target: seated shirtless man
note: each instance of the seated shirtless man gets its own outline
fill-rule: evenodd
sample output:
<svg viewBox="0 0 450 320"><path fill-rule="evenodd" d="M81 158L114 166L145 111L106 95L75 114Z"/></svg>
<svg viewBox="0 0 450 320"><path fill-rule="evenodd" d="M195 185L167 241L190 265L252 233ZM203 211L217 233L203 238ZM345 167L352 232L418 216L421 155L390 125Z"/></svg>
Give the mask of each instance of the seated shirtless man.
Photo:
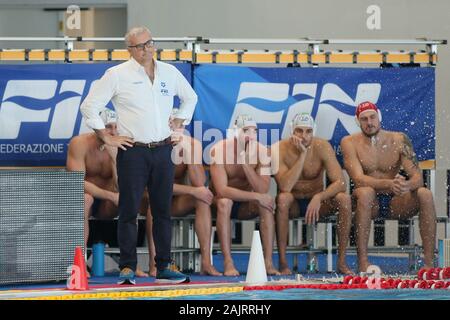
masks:
<svg viewBox="0 0 450 320"><path fill-rule="evenodd" d="M257 124L247 115L239 115L235 122L235 136L220 141L211 149L211 165L210 169L213 189L216 196L215 203L217 207L217 217L216 224L218 236L224 258L224 276L236 276L240 274L235 267L231 255L231 219L251 219L260 216L260 229L266 270L267 274L274 275L280 273L273 265L272 259L274 230L274 199L269 193L271 168L270 167L270 157L266 148L257 141Z"/></svg>
<svg viewBox="0 0 450 320"><path fill-rule="evenodd" d="M288 235L288 224L289 218L304 216L306 223L311 224L317 222L322 217L338 212L338 224L337 222L339 244L337 268L338 273L352 274L346 263L345 254L348 243L351 224L351 197L346 193L346 185L343 174L332 147L328 141L314 136L315 121L309 114L303 113L295 116L291 124L291 136L272 145L271 155L274 167L278 169L274 174L278 187L278 191L276 211L276 227L279 256L280 270L282 274L291 274L286 258L286 250ZM331 183L324 189L324 171Z"/></svg>
<svg viewBox="0 0 450 320"><path fill-rule="evenodd" d="M85 247L87 244L89 233L89 217L93 214L102 219L111 219L117 216L118 212L118 207L119 195L117 182L116 163L117 148L107 146L92 132L73 137L69 143L66 167L68 171L85 171L84 194L84 231ZM104 109L100 114L107 130L110 135L117 135L116 116L113 110L108 109ZM149 275L138 269L136 275L142 277Z"/></svg>
<svg viewBox="0 0 450 320"><path fill-rule="evenodd" d="M371 220L379 217L393 219L405 219L410 218L419 213L420 231L423 243L425 268L433 267L436 231L436 217L433 196L430 190L424 187L422 175L411 141L405 133L389 131L381 129L381 114L376 105L370 102L362 102L356 109L356 120L361 128L361 132L344 137L341 142L345 168L355 184L353 195L356 204L355 221L356 225L359 271L366 272L369 265L367 250ZM399 174L401 169L406 172L407 178Z"/></svg>

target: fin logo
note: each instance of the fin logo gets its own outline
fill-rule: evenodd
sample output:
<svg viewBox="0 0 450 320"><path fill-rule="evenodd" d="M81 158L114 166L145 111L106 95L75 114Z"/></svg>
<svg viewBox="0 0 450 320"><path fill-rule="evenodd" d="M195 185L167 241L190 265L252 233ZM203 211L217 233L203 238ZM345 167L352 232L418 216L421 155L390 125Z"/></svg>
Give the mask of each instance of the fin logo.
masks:
<svg viewBox="0 0 450 320"><path fill-rule="evenodd" d="M237 102L230 120L229 128L233 128L233 125L237 117L241 114L248 114L252 116L253 120L258 123L275 124L281 124L284 113L284 110L276 111L269 111L261 109L256 106L260 100L268 101L279 104L286 100L288 97L289 89L289 85L284 83L264 83L242 82L240 88L237 99Z"/></svg>
<svg viewBox="0 0 450 320"><path fill-rule="evenodd" d="M68 139L73 136L82 96L86 81L84 80L63 80L57 93L58 84L58 80L9 80L6 85L3 97L0 106L0 139L17 139L20 134L20 130L23 123L45 123L46 127L51 121L48 135L50 139ZM53 105L50 101L54 99L56 94L58 94L58 101Z"/></svg>
<svg viewBox="0 0 450 320"><path fill-rule="evenodd" d="M314 105L318 99L318 109L314 116L317 127L316 136L329 140L333 137L337 123L340 121L345 129L349 134L360 131L354 120L354 109L359 103L367 100L377 103L381 90L381 83L358 83L355 99L351 98L347 93L334 83L324 83L320 97L317 97L318 87L317 83L294 84L292 90L292 96L288 95L290 87L288 83L264 83L242 82L240 88L235 107L229 123L231 129L238 114L250 114L257 123L272 124L282 124L282 138L287 138L290 134L289 124L298 113L307 113L312 114ZM344 105L347 112L340 111L335 105Z"/></svg>

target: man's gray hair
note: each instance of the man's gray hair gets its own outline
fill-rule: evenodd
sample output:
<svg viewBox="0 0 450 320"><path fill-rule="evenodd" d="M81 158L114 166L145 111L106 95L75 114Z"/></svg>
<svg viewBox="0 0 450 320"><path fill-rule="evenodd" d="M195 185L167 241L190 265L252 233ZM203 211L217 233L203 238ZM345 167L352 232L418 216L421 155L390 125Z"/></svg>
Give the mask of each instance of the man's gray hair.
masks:
<svg viewBox="0 0 450 320"><path fill-rule="evenodd" d="M149 29L147 27L143 26L138 26L140 27L134 27L132 28L126 33L125 38L125 42L127 46L131 45L130 40L131 37L147 32L149 34L151 34Z"/></svg>

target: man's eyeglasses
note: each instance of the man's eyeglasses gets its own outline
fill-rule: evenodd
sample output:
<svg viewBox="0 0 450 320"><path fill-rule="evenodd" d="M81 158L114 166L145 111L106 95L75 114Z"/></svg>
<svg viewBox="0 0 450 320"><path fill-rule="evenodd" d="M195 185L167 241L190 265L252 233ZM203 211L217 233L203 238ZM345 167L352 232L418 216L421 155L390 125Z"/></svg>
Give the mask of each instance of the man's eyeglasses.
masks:
<svg viewBox="0 0 450 320"><path fill-rule="evenodd" d="M139 44L132 46L127 46L130 48L136 48L140 50L143 50L145 46L145 48L150 48L154 46L155 42L155 41L151 39L147 41L147 42Z"/></svg>

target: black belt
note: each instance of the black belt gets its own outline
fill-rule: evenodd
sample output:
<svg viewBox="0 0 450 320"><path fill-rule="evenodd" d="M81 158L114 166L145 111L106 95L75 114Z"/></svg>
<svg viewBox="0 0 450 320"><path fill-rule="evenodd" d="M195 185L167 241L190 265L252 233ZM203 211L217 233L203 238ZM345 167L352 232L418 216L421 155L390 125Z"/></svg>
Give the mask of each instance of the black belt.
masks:
<svg viewBox="0 0 450 320"><path fill-rule="evenodd" d="M170 137L167 138L161 141L155 142L146 143L138 142L134 142L133 146L138 147L154 148L157 147L172 144L171 139Z"/></svg>

